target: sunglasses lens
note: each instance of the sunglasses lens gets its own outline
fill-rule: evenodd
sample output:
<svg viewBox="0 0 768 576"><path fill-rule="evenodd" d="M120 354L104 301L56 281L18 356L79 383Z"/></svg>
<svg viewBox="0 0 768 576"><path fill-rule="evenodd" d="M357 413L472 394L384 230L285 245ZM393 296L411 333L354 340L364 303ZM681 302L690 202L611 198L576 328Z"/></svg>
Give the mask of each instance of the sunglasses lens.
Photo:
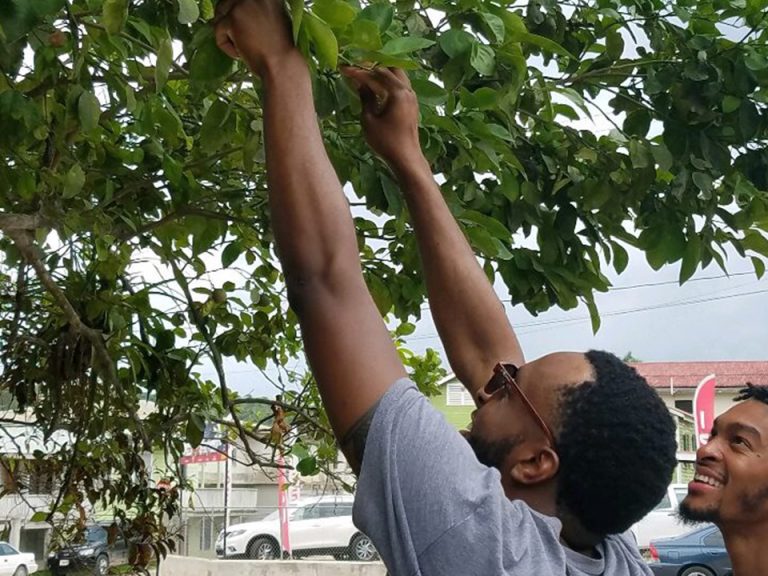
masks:
<svg viewBox="0 0 768 576"><path fill-rule="evenodd" d="M492 395L502 388L504 385L504 378L500 374L496 374L485 386L484 391L487 395Z"/></svg>

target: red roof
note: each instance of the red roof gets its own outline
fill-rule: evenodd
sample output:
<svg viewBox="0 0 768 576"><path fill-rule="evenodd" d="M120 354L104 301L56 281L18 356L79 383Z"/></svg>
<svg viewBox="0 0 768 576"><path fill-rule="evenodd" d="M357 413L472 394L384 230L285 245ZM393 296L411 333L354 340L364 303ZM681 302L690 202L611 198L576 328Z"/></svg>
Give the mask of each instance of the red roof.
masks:
<svg viewBox="0 0 768 576"><path fill-rule="evenodd" d="M714 373L719 388L742 388L748 382L755 384L768 385L768 361L713 361L711 362L645 362L631 363L637 370L654 388L669 388L671 384L676 388L695 388L703 378Z"/></svg>

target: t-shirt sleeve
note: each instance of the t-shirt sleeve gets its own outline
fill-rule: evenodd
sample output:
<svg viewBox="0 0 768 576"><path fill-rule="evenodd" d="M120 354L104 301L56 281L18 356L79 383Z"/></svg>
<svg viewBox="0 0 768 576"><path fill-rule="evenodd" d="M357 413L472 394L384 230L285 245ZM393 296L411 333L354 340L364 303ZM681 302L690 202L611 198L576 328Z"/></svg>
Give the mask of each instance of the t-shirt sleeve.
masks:
<svg viewBox="0 0 768 576"><path fill-rule="evenodd" d="M391 387L378 406L369 431L355 500L354 517L356 525L371 538L392 576L475 574L564 574L565 560L557 538L560 527L558 520L540 515L518 501L509 501L503 491L498 471L480 464L465 439L454 430L409 380L401 380Z"/></svg>

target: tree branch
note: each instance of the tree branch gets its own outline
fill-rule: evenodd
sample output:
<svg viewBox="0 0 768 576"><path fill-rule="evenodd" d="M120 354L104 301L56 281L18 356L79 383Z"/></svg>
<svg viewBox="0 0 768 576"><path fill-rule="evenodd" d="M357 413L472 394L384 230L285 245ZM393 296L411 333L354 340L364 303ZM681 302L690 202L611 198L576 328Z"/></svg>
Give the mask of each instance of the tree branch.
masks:
<svg viewBox="0 0 768 576"><path fill-rule="evenodd" d="M22 214L2 213L0 216L0 231L4 232L8 234L15 231L32 230L44 227L47 223L43 217L39 214Z"/></svg>
<svg viewBox="0 0 768 576"><path fill-rule="evenodd" d="M94 351L94 367L105 382L116 390L123 400L125 400L125 391L118 377L114 362L107 349L102 333L84 324L62 289L56 283L44 265L37 248L28 232L17 229L5 229L6 233L13 241L26 261L34 270L41 283L48 291L63 312L72 330L86 338L90 343ZM136 426L137 431L140 435L145 449L151 450L151 442L136 412L124 401L125 406Z"/></svg>

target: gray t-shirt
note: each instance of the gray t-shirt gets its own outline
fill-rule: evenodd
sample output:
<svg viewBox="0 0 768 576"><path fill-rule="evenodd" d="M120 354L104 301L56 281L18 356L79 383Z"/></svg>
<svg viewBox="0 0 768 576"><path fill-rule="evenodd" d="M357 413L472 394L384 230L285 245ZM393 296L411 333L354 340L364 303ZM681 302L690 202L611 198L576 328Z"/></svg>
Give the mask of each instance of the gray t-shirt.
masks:
<svg viewBox="0 0 768 576"><path fill-rule="evenodd" d="M560 524L558 519L540 514L519 500L508 500L503 491L498 470L480 464L468 444L416 388L409 380L399 380L383 397L376 411L368 434L353 512L355 524L372 539L392 576L650 576L651 572L640 556L631 536L609 536L598 548L600 559L589 558L563 547L559 540Z"/></svg>

